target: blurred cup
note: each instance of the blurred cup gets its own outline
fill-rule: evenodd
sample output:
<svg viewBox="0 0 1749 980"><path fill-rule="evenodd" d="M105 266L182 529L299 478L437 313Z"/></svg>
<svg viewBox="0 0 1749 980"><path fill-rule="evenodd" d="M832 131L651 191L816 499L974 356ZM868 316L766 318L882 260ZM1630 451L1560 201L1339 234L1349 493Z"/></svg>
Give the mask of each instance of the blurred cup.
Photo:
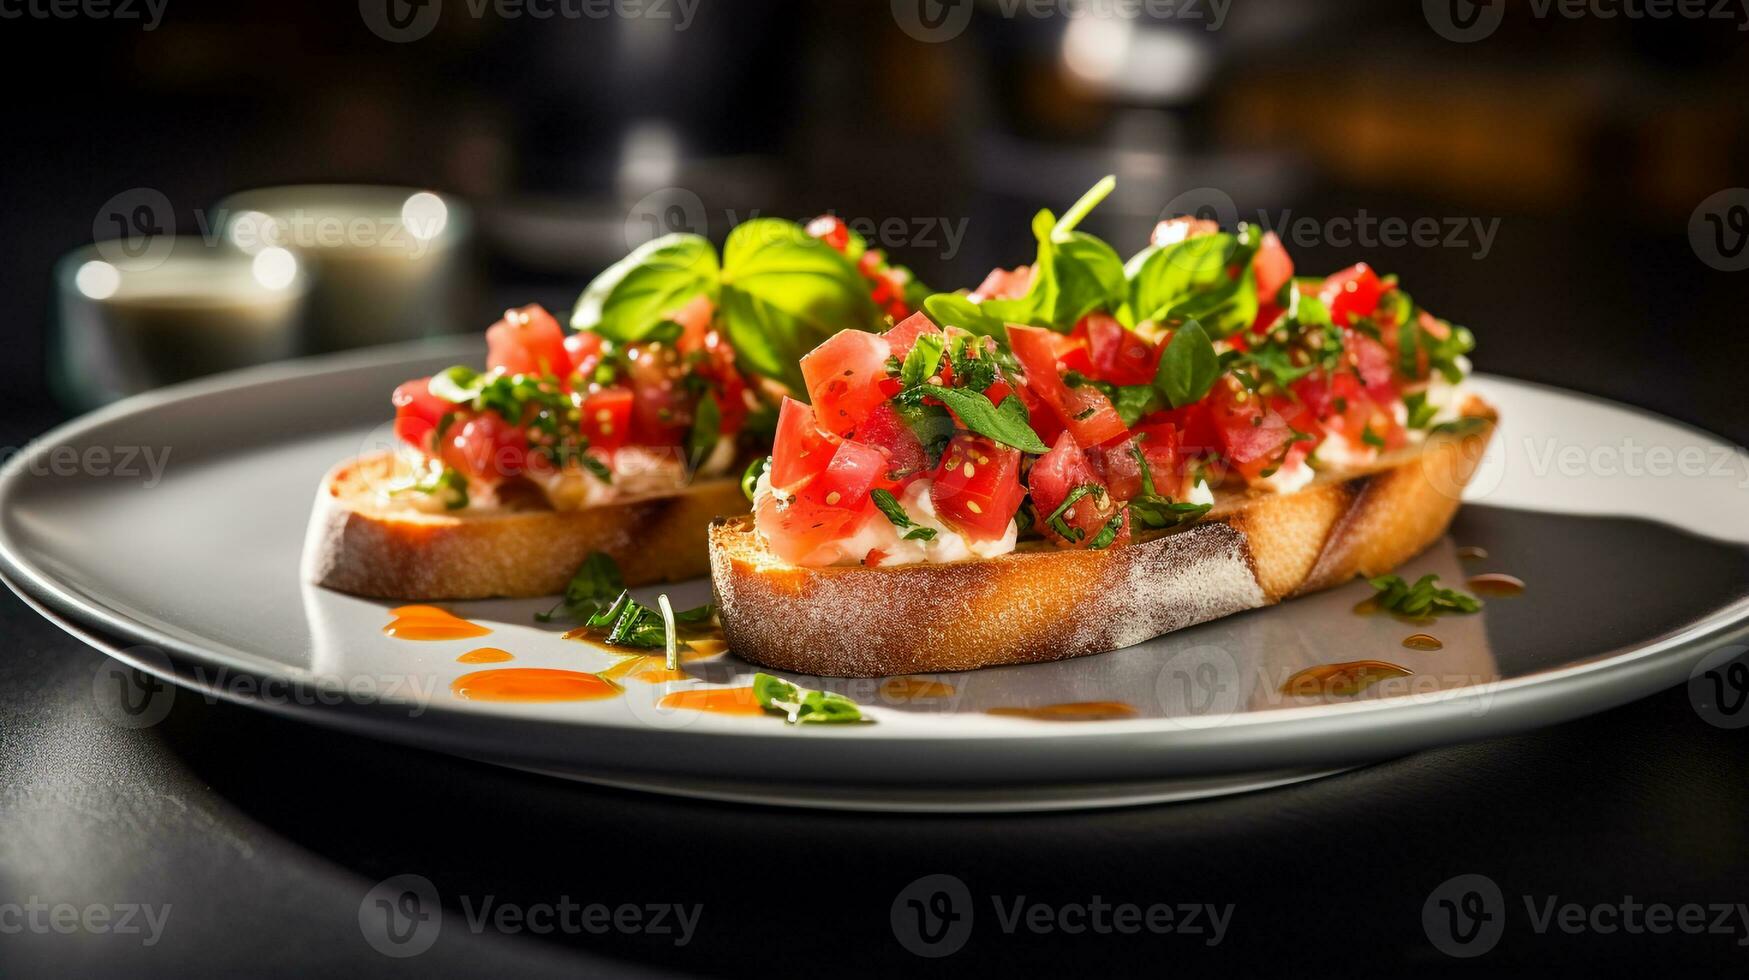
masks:
<svg viewBox="0 0 1749 980"><path fill-rule="evenodd" d="M296 257L286 249L265 249L253 255L197 237L160 238L161 255L142 265L116 261L110 243L100 243L68 253L56 266L57 328L52 343L52 372L58 392L70 406L85 409L166 384L288 357L296 353L308 283Z"/></svg>
<svg viewBox="0 0 1749 980"><path fill-rule="evenodd" d="M326 352L457 332L473 305L470 253L473 225L470 210L452 197L414 188L362 185L303 185L262 188L233 194L219 203L218 213L227 241L249 255L277 246L298 255L311 280L305 351Z"/></svg>

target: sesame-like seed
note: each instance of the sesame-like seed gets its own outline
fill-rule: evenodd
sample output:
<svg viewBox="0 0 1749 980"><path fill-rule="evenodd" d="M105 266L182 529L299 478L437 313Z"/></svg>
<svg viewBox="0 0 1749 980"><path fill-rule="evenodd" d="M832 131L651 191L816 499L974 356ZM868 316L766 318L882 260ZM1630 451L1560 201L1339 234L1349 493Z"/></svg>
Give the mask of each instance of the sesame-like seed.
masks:
<svg viewBox="0 0 1749 980"><path fill-rule="evenodd" d="M829 505L835 505L841 500L841 494L837 491L832 491L827 496L825 502Z"/></svg>
<svg viewBox="0 0 1749 980"><path fill-rule="evenodd" d="M609 422L612 417L610 410L603 408L596 413L597 420L603 422Z"/></svg>
<svg viewBox="0 0 1749 980"><path fill-rule="evenodd" d="M975 470L974 466L971 462L967 462L964 467L965 476L969 479L975 477Z"/></svg>
<svg viewBox="0 0 1749 980"><path fill-rule="evenodd" d="M966 504L968 510L974 514L981 514L982 510L976 501L967 501Z"/></svg>
<svg viewBox="0 0 1749 980"><path fill-rule="evenodd" d="M611 422L606 422L600 426L602 436L613 434L614 428Z"/></svg>
<svg viewBox="0 0 1749 980"><path fill-rule="evenodd" d="M980 455L977 460L979 465L989 465L991 461L989 457L982 455Z"/></svg>

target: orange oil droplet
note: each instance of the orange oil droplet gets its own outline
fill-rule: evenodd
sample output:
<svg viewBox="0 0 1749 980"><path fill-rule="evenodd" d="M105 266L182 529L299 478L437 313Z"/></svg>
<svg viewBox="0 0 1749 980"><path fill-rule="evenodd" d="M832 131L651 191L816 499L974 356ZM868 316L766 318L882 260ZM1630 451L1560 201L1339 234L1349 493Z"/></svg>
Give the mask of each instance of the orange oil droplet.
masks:
<svg viewBox="0 0 1749 980"><path fill-rule="evenodd" d="M616 696L620 689L611 682L593 674L567 670L536 668L501 668L473 672L456 679L451 685L452 693L458 698L480 701L523 702L548 702L595 700Z"/></svg>
<svg viewBox="0 0 1749 980"><path fill-rule="evenodd" d="M1444 646L1443 642L1435 636L1425 633L1417 633L1405 638L1401 643L1405 648L1428 652L1441 650Z"/></svg>
<svg viewBox="0 0 1749 980"><path fill-rule="evenodd" d="M1519 596L1525 591L1525 583L1516 577L1505 573L1489 573L1471 577L1468 581L1468 587L1482 597L1503 598Z"/></svg>
<svg viewBox="0 0 1749 980"><path fill-rule="evenodd" d="M667 669L665 656L631 656L598 673L601 677L614 680L631 679L651 683L686 680L690 678L684 671Z"/></svg>
<svg viewBox="0 0 1749 980"><path fill-rule="evenodd" d="M1359 661L1318 665L1295 673L1282 686L1283 693L1294 696L1347 696L1359 693L1385 679L1410 675L1414 672L1400 665L1374 660Z"/></svg>
<svg viewBox="0 0 1749 980"><path fill-rule="evenodd" d="M507 651L498 648L488 647L483 647L464 653L457 658L457 662L471 664L507 662L513 660L514 656Z"/></svg>
<svg viewBox="0 0 1749 980"><path fill-rule="evenodd" d="M880 693L883 698L892 701L920 701L951 697L957 692L952 685L921 677L901 676L886 679L880 686Z"/></svg>
<svg viewBox="0 0 1749 980"><path fill-rule="evenodd" d="M764 715L751 686L734 688L697 689L674 692L663 697L658 704L662 708L692 710L731 715Z"/></svg>
<svg viewBox="0 0 1749 980"><path fill-rule="evenodd" d="M473 638L490 634L491 630L437 607L426 605L411 605L394 608L390 613L394 618L383 630L384 634L402 640L448 640Z"/></svg>
<svg viewBox="0 0 1749 980"><path fill-rule="evenodd" d="M1055 704L1036 707L1001 707L988 710L987 714L1009 717L1018 717L1050 721L1088 721L1109 720L1133 717L1139 713L1136 708L1128 703L1112 701L1093 701Z"/></svg>

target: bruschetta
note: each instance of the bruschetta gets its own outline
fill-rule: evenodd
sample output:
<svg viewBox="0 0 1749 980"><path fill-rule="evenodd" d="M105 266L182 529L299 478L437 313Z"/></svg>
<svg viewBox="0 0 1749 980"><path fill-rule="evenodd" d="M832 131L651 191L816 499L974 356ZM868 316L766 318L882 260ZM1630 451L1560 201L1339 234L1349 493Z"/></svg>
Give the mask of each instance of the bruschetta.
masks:
<svg viewBox="0 0 1749 980"><path fill-rule="evenodd" d="M1323 278L1300 278L1278 238L1245 225L1230 233L1190 217L1161 222L1149 246L1129 261L1076 226L1107 190L1105 181L1061 218L1042 211L1033 223L1038 255L1030 266L994 272L973 292L938 295L883 335L843 331L800 360L809 402L782 401L770 461L756 477L752 516L717 521L710 532L711 566L720 619L732 651L757 664L816 675L874 676L1032 662L1096 653L1395 567L1443 534L1495 422L1495 412L1465 387L1471 334L1419 308L1397 283L1362 264Z"/></svg>
<svg viewBox="0 0 1749 980"><path fill-rule="evenodd" d="M671 235L651 241L593 280L577 301L568 332L539 305L512 310L488 329L485 370L462 366L404 383L392 393L397 449L337 463L319 487L303 557L304 577L318 585L369 597L428 600L542 596L561 593L583 559L596 552L615 558L628 586L697 577L707 573L706 530L712 518L747 511L739 479L748 461L769 453L777 393L799 388L799 356L840 329L877 330L912 313L928 290L831 215L803 225L759 218L736 227L720 254L698 235Z"/></svg>

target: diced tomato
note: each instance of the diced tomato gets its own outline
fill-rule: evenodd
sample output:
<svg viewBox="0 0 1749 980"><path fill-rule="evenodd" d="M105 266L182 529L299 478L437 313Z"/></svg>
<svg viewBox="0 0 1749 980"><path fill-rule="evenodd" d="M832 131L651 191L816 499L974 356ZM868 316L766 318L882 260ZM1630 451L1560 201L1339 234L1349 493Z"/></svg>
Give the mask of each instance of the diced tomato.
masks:
<svg viewBox="0 0 1749 980"><path fill-rule="evenodd" d="M391 399L396 411L394 430L396 435L402 442L428 453L432 453L431 437L444 414L456 410L456 405L429 393L429 377L404 382L394 390Z"/></svg>
<svg viewBox="0 0 1749 980"><path fill-rule="evenodd" d="M1394 397L1393 383L1395 358L1391 349L1378 341L1362 334L1352 333L1344 339L1350 361L1370 396L1376 400L1389 401Z"/></svg>
<svg viewBox="0 0 1749 980"><path fill-rule="evenodd" d="M886 456L878 449L849 440L839 443L826 469L808 486L808 492L829 506L855 510L868 504L870 492L880 483L888 468Z"/></svg>
<svg viewBox="0 0 1749 980"><path fill-rule="evenodd" d="M847 248L849 241L849 229L841 219L834 215L822 215L809 221L806 228L808 234L822 241L834 249L841 252Z"/></svg>
<svg viewBox="0 0 1749 980"><path fill-rule="evenodd" d="M532 305L506 311L503 318L487 330L488 351L487 366L491 369L501 368L514 374L547 375L565 379L572 373L572 365L563 333L556 319L539 305Z"/></svg>
<svg viewBox="0 0 1749 980"><path fill-rule="evenodd" d="M703 350L706 338L711 331L714 313L714 305L708 296L700 294L672 313L670 318L682 328L680 337L675 341L675 345L683 354Z"/></svg>
<svg viewBox="0 0 1749 980"><path fill-rule="evenodd" d="M1276 233L1272 231L1265 233L1253 263L1258 294L1261 301L1272 304L1282 288L1292 279L1295 265Z"/></svg>
<svg viewBox="0 0 1749 980"><path fill-rule="evenodd" d="M702 342L702 351L689 355L693 370L713 383L711 391L719 410L719 428L722 435L733 435L739 432L750 413L746 395L747 382L735 364L735 353L719 330L710 329L705 332Z"/></svg>
<svg viewBox="0 0 1749 980"><path fill-rule="evenodd" d="M774 437L770 481L774 489L793 494L823 471L834 456L836 439L824 432L817 426L813 409L808 405L785 397L781 405Z"/></svg>
<svg viewBox="0 0 1749 980"><path fill-rule="evenodd" d="M886 332L884 336L890 347L890 356L903 362L920 335L927 334L941 334L942 330L925 314L920 312L911 315Z"/></svg>
<svg viewBox="0 0 1749 980"><path fill-rule="evenodd" d="M627 351L627 380L635 394L629 443L643 446L678 446L687 436L693 419L693 401L680 379L682 375L681 358L672 346L661 343L632 345Z"/></svg>
<svg viewBox="0 0 1749 980"><path fill-rule="evenodd" d="M584 396L579 407L581 433L587 439L590 448L610 451L625 445L631 433L634 395L631 389L617 385L595 390Z"/></svg>
<svg viewBox="0 0 1749 980"><path fill-rule="evenodd" d="M600 363L604 341L599 335L585 330L565 336L564 343L574 374L590 375Z"/></svg>
<svg viewBox="0 0 1749 980"><path fill-rule="evenodd" d="M919 438L895 411L890 403L883 403L875 408L855 431L854 436L857 442L873 447L882 453L886 461L886 469L881 482L886 489L902 487L923 474L927 466L927 455Z"/></svg>
<svg viewBox="0 0 1749 980"><path fill-rule="evenodd" d="M1028 482L1041 533L1059 546L1086 548L1120 511L1120 505L1095 471L1082 448L1070 433L1063 433L1049 452L1033 463ZM1070 532L1067 536L1049 519L1080 486L1094 488L1081 496L1060 515L1058 522ZM1126 540L1129 532L1126 514L1114 544Z"/></svg>
<svg viewBox="0 0 1749 980"><path fill-rule="evenodd" d="M1367 263L1360 263L1326 278L1320 291L1320 299L1328 308L1333 321L1340 326L1350 326L1355 318L1371 316L1375 311L1384 290L1383 283Z"/></svg>
<svg viewBox="0 0 1749 980"><path fill-rule="evenodd" d="M847 328L830 338L801 359L800 366L818 422L822 428L840 435L852 431L872 409L886 398L881 383L888 378L886 364L892 348L883 337Z"/></svg>
<svg viewBox="0 0 1749 980"><path fill-rule="evenodd" d="M1161 349L1120 324L1115 318L1103 313L1095 313L1083 318L1072 335L1085 338L1094 378L1117 385L1147 385L1153 382L1161 353Z"/></svg>
<svg viewBox="0 0 1749 980"><path fill-rule="evenodd" d="M1187 458L1193 457L1220 450L1222 443L1219 431L1213 419L1208 398L1178 409L1154 414L1144 418L1142 424L1169 421L1177 429L1181 454Z"/></svg>
<svg viewBox="0 0 1749 980"><path fill-rule="evenodd" d="M1255 481L1283 466L1291 467L1315 447L1321 429L1304 403L1286 396L1265 399L1230 384L1218 385L1210 399L1211 417L1221 436L1223 454L1227 462L1248 481ZM1294 440L1296 430L1310 438Z"/></svg>
<svg viewBox="0 0 1749 980"><path fill-rule="evenodd" d="M1062 426L1072 433L1080 444L1093 446L1121 436L1127 431L1120 416L1102 392L1090 386L1069 388L1059 375L1055 350L1058 335L1046 329L1010 325L1008 329L1011 348L1026 373L1026 384L1039 399L1053 410Z"/></svg>
<svg viewBox="0 0 1749 980"><path fill-rule="evenodd" d="M442 461L468 478L485 482L495 482L527 471L528 447L526 436L520 428L504 420L492 411L475 416L446 434L445 444L441 448Z"/></svg>
<svg viewBox="0 0 1749 980"><path fill-rule="evenodd" d="M756 526L772 550L781 560L802 565L821 546L853 535L875 512L873 507L855 510L827 505L808 487L790 499L782 502L774 496L763 497L756 509Z"/></svg>
<svg viewBox="0 0 1749 980"><path fill-rule="evenodd" d="M1155 494L1176 498L1182 497L1184 477L1177 429L1170 423L1154 423L1135 427L1135 438L1112 443L1090 453L1090 459L1110 492L1118 500L1129 500L1143 493L1150 482ZM1147 463L1149 481L1143 481L1141 466L1143 459Z"/></svg>
<svg viewBox="0 0 1749 980"><path fill-rule="evenodd" d="M1032 270L1030 266L1020 266L1010 270L998 268L991 271L983 282L968 297L976 303L992 299L1015 299L1025 296L1031 286Z"/></svg>
<svg viewBox="0 0 1749 980"><path fill-rule="evenodd" d="M1003 537L1024 496L1019 477L1022 455L1019 450L998 444L983 436L960 432L949 444L935 473L930 493L937 512L959 532L969 537L988 540Z"/></svg>

